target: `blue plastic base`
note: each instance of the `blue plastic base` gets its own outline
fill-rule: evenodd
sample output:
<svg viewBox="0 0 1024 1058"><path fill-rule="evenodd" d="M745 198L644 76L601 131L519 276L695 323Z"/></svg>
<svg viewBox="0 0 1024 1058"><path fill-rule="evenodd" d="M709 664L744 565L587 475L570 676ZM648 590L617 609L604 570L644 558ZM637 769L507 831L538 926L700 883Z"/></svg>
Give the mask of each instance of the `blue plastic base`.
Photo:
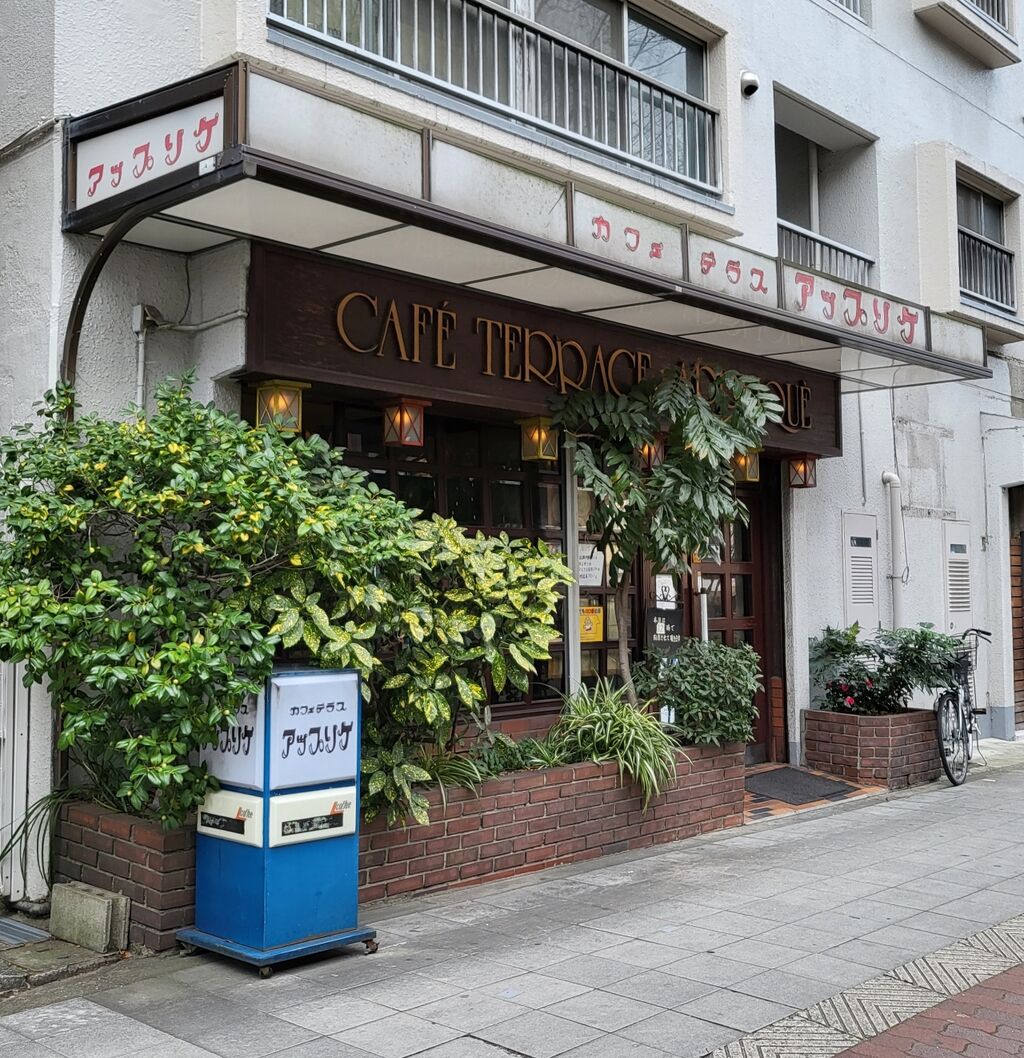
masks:
<svg viewBox="0 0 1024 1058"><path fill-rule="evenodd" d="M180 944L212 951L258 967L266 966L358 943L367 943L368 950L375 950L375 929L357 928L280 946L270 949L259 949L240 944L193 928L183 929L177 932L176 937ZM372 949L368 942L374 942Z"/></svg>

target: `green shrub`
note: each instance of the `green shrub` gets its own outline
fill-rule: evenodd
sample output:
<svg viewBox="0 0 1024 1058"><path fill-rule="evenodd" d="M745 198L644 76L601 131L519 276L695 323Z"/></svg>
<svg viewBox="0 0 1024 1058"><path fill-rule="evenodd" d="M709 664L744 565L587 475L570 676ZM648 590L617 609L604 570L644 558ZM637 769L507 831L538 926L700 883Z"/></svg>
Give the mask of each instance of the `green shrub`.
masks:
<svg viewBox="0 0 1024 1058"><path fill-rule="evenodd" d="M687 638L672 655L665 657L649 655L637 669L636 680L639 692L660 707L667 707L681 743L695 745L720 745L726 743L746 743L752 738L757 713L754 695L762 689L759 657L748 645L734 647Z"/></svg>
<svg viewBox="0 0 1024 1058"><path fill-rule="evenodd" d="M827 628L811 642L809 658L812 679L822 690L824 700L819 703L824 710L860 715L887 715L906 710L915 691L932 691L950 686L950 668L959 640L934 630L931 624L922 624L917 627L877 631L872 640L860 639L860 626L855 624L846 629Z"/></svg>
<svg viewBox="0 0 1024 1058"><path fill-rule="evenodd" d="M616 762L622 780L628 778L639 786L643 795L643 807L675 778L677 745L657 716L647 711L644 706L633 706L628 700L625 688L613 686L609 681L601 679L592 687L584 687L565 697L561 714L546 740L557 752L559 763L592 762Z"/></svg>

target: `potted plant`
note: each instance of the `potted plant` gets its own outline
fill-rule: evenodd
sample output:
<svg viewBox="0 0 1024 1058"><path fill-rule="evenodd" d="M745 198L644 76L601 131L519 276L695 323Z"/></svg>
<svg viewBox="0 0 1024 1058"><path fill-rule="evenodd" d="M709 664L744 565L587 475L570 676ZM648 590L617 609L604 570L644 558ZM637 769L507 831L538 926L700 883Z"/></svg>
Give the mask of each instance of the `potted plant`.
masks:
<svg viewBox="0 0 1024 1058"><path fill-rule="evenodd" d="M850 779L898 788L938 778L940 769L933 711L910 708L915 691L931 692L949 685L951 659L958 641L924 624L912 629L878 630L872 638L862 637L858 624L845 629L826 628L810 645L810 672L816 688L816 706L804 714L805 756L807 765Z"/></svg>

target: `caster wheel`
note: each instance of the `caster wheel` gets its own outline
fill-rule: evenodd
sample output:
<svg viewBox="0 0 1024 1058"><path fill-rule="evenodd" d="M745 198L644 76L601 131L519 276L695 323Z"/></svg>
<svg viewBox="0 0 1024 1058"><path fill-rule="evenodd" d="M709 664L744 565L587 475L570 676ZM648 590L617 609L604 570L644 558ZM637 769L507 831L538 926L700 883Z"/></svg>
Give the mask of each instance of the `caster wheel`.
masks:
<svg viewBox="0 0 1024 1058"><path fill-rule="evenodd" d="M373 939L364 942L366 955L372 954L378 952L379 945L377 941Z"/></svg>
<svg viewBox="0 0 1024 1058"><path fill-rule="evenodd" d="M187 943L180 944L178 953L180 957L187 957L194 956L197 952L196 946Z"/></svg>
<svg viewBox="0 0 1024 1058"><path fill-rule="evenodd" d="M263 966L258 968L258 976L262 979L268 979L273 976L274 970L273 966Z"/></svg>

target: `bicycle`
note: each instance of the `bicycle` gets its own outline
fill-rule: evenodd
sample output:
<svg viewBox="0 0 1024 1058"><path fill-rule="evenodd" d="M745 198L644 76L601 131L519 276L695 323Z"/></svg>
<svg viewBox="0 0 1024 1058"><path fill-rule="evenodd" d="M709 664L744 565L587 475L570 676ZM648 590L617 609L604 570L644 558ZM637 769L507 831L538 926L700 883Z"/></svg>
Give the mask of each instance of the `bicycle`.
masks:
<svg viewBox="0 0 1024 1058"><path fill-rule="evenodd" d="M965 782L978 731L976 716L987 714L987 709L977 707L974 674L976 669L979 641L991 642L991 632L973 628L965 631L961 637L961 645L956 648L950 663L952 681L950 688L942 693L936 701L937 729L940 756L945 773L952 785L959 786Z"/></svg>

